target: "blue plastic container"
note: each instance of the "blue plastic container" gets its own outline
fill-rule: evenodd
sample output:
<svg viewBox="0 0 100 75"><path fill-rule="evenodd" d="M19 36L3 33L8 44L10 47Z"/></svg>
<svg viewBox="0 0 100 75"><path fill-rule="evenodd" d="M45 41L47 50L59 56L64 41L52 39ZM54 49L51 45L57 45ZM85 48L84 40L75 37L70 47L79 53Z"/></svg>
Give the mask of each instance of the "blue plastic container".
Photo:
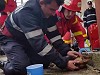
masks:
<svg viewBox="0 0 100 75"><path fill-rule="evenodd" d="M85 47L85 48L87 52L91 52L91 51L90 47Z"/></svg>
<svg viewBox="0 0 100 75"><path fill-rule="evenodd" d="M31 65L27 67L26 66L27 71L27 75L44 75L43 68L43 64L33 64L35 65Z"/></svg>

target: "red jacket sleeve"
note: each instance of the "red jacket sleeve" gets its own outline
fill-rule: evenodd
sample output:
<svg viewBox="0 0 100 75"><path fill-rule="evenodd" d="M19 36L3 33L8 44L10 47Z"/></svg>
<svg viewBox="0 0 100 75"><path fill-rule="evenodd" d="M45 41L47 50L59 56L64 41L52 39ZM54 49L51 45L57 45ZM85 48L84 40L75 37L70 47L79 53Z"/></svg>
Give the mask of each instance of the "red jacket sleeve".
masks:
<svg viewBox="0 0 100 75"><path fill-rule="evenodd" d="M14 12L14 10L17 6L16 2L13 0L7 0L6 5L4 12L10 12L10 14L13 10Z"/></svg>
<svg viewBox="0 0 100 75"><path fill-rule="evenodd" d="M82 22L81 19L79 19L76 15L74 18L70 19L71 27L70 27L72 32L74 35L77 41L80 48L84 48L84 40L83 33L80 27L81 26L83 25L79 22ZM73 20L72 21L72 19L73 19Z"/></svg>
<svg viewBox="0 0 100 75"><path fill-rule="evenodd" d="M1 27L4 23L7 17L7 15L1 15L0 18L0 29Z"/></svg>

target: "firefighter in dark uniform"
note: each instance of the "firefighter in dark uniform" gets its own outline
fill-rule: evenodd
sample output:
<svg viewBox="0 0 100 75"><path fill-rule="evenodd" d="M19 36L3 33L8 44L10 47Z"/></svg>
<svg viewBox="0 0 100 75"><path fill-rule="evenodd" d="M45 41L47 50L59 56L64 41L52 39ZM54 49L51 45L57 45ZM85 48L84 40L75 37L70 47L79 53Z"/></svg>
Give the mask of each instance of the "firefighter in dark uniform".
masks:
<svg viewBox="0 0 100 75"><path fill-rule="evenodd" d="M4 8L0 13L0 30L2 28L3 24L5 21L5 20L11 12L15 11L14 10L17 6L16 1L12 0L3 0L5 2L5 6L3 6ZM2 0L1 0L1 1L2 1Z"/></svg>
<svg viewBox="0 0 100 75"><path fill-rule="evenodd" d="M63 1L61 0L30 0L20 6L12 13L10 15L5 22L5 26L3 31L2 32L3 35L0 35L0 38L1 46L6 55L8 59L8 61L4 66L4 71L5 75L26 75L26 67L33 64L43 64L44 68L47 68L50 62L52 62L56 64L59 68L64 69L68 69L72 70L77 69L79 68L76 66L75 67L75 63L80 63L76 60L72 60L73 57L81 56L82 55L77 52L73 51L72 52L70 48L66 43L65 45L63 41L57 30L57 29L56 25L55 25L58 20L55 14L55 10L56 11ZM47 43L47 42L44 37L44 34L46 34L49 39L51 43L52 44ZM4 34L3 32L5 29L8 30L8 34ZM70 56L65 56L68 55Z"/></svg>
<svg viewBox="0 0 100 75"><path fill-rule="evenodd" d="M96 11L94 7L93 6L92 1L88 1L87 4L89 8L85 10L83 18L84 22L84 26L87 30L87 35L88 33L88 27L92 24L97 22L96 17ZM88 36L88 38L89 38L89 37Z"/></svg>

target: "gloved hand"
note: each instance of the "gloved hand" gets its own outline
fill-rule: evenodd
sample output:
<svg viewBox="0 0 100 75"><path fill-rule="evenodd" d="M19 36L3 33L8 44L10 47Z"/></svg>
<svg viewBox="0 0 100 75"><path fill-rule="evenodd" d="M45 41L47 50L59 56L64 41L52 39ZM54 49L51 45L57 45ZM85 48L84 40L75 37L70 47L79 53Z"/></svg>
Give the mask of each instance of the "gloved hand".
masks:
<svg viewBox="0 0 100 75"><path fill-rule="evenodd" d="M79 53L86 52L91 52L90 48L80 48L79 51Z"/></svg>

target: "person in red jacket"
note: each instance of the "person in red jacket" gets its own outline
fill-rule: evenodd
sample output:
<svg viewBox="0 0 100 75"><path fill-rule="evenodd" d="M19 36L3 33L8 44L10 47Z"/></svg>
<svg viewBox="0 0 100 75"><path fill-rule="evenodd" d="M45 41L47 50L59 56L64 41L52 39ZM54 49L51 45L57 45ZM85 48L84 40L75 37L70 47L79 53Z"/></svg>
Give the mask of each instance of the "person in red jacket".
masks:
<svg viewBox="0 0 100 75"><path fill-rule="evenodd" d="M15 0L5 0L6 2L6 6L4 12L9 13L13 12L17 6L17 4Z"/></svg>
<svg viewBox="0 0 100 75"><path fill-rule="evenodd" d="M6 19L11 12L14 11L14 10L17 6L16 1L12 0L5 0L6 5L5 3L5 9L4 10L0 12L1 16L0 14L0 29L1 29Z"/></svg>
<svg viewBox="0 0 100 75"><path fill-rule="evenodd" d="M68 44L70 42L70 38L71 38L69 33L67 32L70 32L71 29L71 31L74 35L78 43L80 50L80 52L85 51L84 44L84 38L85 36L86 38L86 34L84 34L84 36L83 38L83 33L85 33L87 32L82 32L84 29L82 26L81 22L83 21L76 15L76 12L80 12L81 8L81 0L65 0L63 5L59 7L60 8L56 11L57 17L58 15L59 20L56 24L57 27L59 31L62 36L62 38L64 41L64 42Z"/></svg>

